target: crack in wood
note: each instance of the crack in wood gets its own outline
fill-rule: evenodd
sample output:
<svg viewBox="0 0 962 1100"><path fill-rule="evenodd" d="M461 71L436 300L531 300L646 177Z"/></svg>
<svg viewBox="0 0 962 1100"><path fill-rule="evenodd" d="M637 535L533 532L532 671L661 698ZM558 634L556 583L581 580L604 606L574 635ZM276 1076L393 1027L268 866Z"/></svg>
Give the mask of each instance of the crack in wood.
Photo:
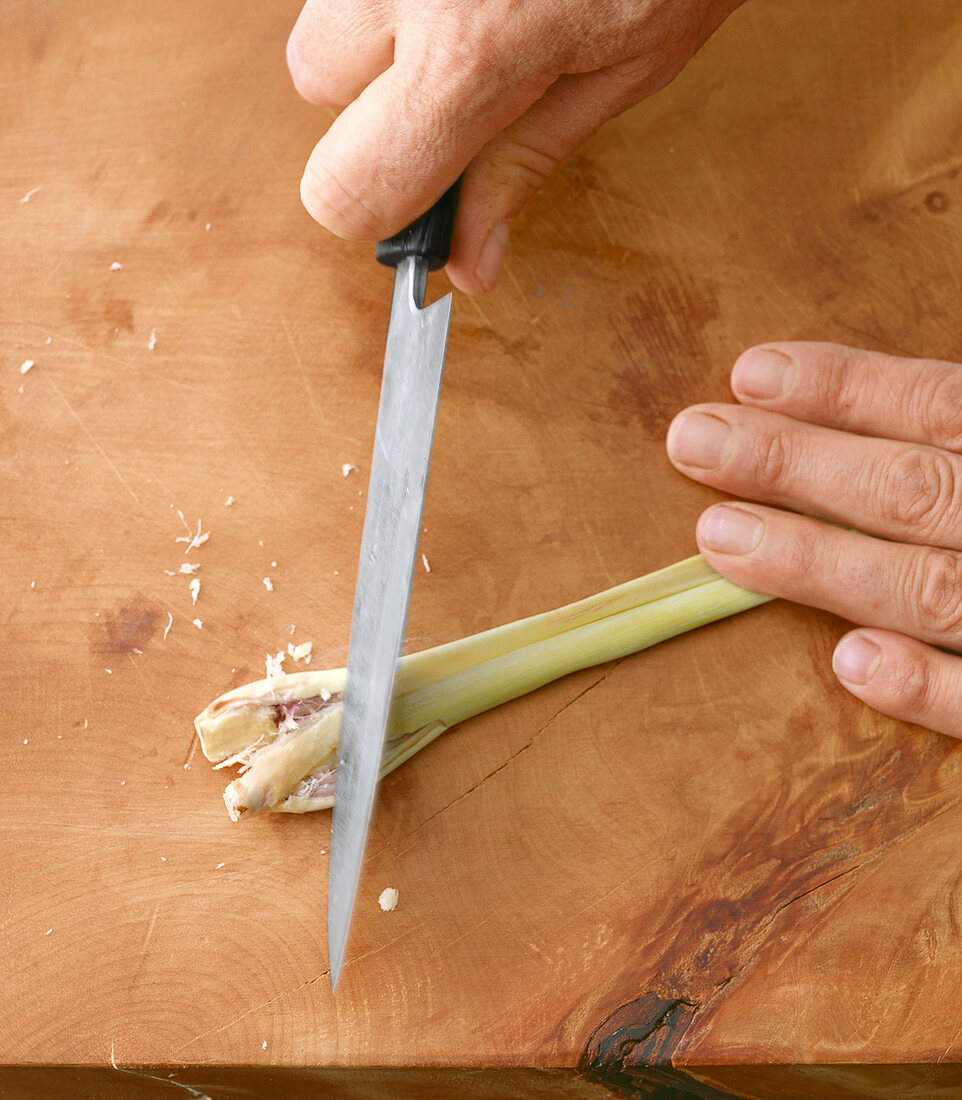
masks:
<svg viewBox="0 0 962 1100"><path fill-rule="evenodd" d="M185 1083L174 1080L172 1075L168 1077L161 1077L141 1069L129 1068L118 1065L115 1058L114 1046L112 1042L110 1056L110 1065L117 1072L130 1075L145 1080L152 1080L188 1092L192 1100L213 1100L205 1092Z"/></svg>
<svg viewBox="0 0 962 1100"><path fill-rule="evenodd" d="M624 659L620 659L608 668L603 674L554 712L535 732L526 743L512 753L490 772L477 782L430 815L405 835L405 839L411 836L452 807L467 798L533 746L545 731L562 715L571 707L583 699L587 694L606 681L616 670Z"/></svg>
<svg viewBox="0 0 962 1100"><path fill-rule="evenodd" d="M210 1028L179 1046L173 1053L177 1056L188 1047L210 1035L219 1034L225 1031L252 1014L319 981L330 973L329 968L314 977L302 982L297 986L279 993L250 1007L242 1013L222 1025Z"/></svg>

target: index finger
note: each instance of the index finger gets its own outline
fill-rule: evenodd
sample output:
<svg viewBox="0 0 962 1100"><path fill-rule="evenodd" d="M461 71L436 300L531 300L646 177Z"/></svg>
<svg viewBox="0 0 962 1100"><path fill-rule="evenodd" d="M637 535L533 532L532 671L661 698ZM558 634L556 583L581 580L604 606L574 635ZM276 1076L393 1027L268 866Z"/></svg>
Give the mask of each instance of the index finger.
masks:
<svg viewBox="0 0 962 1100"><path fill-rule="evenodd" d="M732 390L739 402L786 415L799 420L856 433L928 445L962 454L962 365L938 360L906 358L829 343L801 342L778 342L751 348L739 357L732 371Z"/></svg>

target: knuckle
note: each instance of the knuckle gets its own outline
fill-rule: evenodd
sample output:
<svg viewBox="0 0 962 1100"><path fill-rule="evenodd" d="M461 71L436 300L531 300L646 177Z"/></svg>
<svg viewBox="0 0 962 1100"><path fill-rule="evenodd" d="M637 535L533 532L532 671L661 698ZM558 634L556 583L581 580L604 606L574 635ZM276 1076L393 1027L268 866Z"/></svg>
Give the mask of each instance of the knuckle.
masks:
<svg viewBox="0 0 962 1100"><path fill-rule="evenodd" d="M951 551L935 548L925 548L914 555L913 563L907 573L907 602L914 608L918 627L925 636L941 640L957 638L962 628L962 557Z"/></svg>
<svg viewBox="0 0 962 1100"><path fill-rule="evenodd" d="M867 369L864 358L858 350L841 345L828 345L824 355L817 356L818 369L812 372L818 408L848 412L863 403L867 392L876 383Z"/></svg>
<svg viewBox="0 0 962 1100"><path fill-rule="evenodd" d="M504 92L513 78L520 81L525 73L524 55L511 40L514 36L506 26L493 24L487 5L467 5L463 9L459 6L446 11L443 23L429 23L425 29L429 32L421 44L422 63L430 68L442 85L451 91L495 97ZM509 56L515 60L513 64L504 63Z"/></svg>
<svg viewBox="0 0 962 1100"><path fill-rule="evenodd" d="M913 419L923 426L923 430L932 442L953 451L962 451L962 371L958 367L950 366L943 369L936 369L926 381L912 391L911 399L915 404Z"/></svg>
<svg viewBox="0 0 962 1100"><path fill-rule="evenodd" d="M331 105L331 101L315 67L305 61L301 49L300 37L295 29L288 39L286 49L286 59L289 72L296 91L306 101L322 106Z"/></svg>
<svg viewBox="0 0 962 1100"><path fill-rule="evenodd" d="M489 53L478 46L477 42L469 39L467 35L448 35L435 47L431 60L444 81L451 85L488 86L501 83L502 77L501 70L493 61Z"/></svg>
<svg viewBox="0 0 962 1100"><path fill-rule="evenodd" d="M777 494L783 487L795 464L793 460L793 448L786 433L776 430L766 432L755 440L752 470L754 480L758 488L765 494Z"/></svg>
<svg viewBox="0 0 962 1100"><path fill-rule="evenodd" d="M443 23L429 21L422 30L415 54L419 57L421 66L430 71L432 87L443 89L452 101L471 105L471 111L500 110L505 100L518 100L519 96L526 97L525 106L545 92L561 73L556 41L545 41L542 49L532 50L524 27L499 15L495 5L477 4L473 5L453 5L446 11Z"/></svg>
<svg viewBox="0 0 962 1100"><path fill-rule="evenodd" d="M612 97L611 114L620 113L668 85L683 69L688 56L684 53L676 54L666 52L627 59L610 69L617 82Z"/></svg>
<svg viewBox="0 0 962 1100"><path fill-rule="evenodd" d="M792 538L779 545L778 571L791 585L793 590L800 593L811 593L815 590L824 587L824 578L834 572L829 568L830 562L826 560L826 548L820 526L814 523L802 523L793 527Z"/></svg>
<svg viewBox="0 0 962 1100"><path fill-rule="evenodd" d="M893 685L899 712L916 720L923 719L937 709L938 699L938 687L937 680L926 662L910 661L901 667Z"/></svg>
<svg viewBox="0 0 962 1100"><path fill-rule="evenodd" d="M513 178L519 182L522 189L533 191L539 189L547 180L557 165L562 154L541 147L528 139L514 137L499 152L498 156L504 168Z"/></svg>
<svg viewBox="0 0 962 1100"><path fill-rule="evenodd" d="M959 472L952 457L939 451L908 447L884 464L880 476L876 476L877 465L870 474L871 483L875 485L876 506L883 521L898 528L906 530L920 540L932 537L944 531L962 511L962 503L959 499L960 483Z"/></svg>

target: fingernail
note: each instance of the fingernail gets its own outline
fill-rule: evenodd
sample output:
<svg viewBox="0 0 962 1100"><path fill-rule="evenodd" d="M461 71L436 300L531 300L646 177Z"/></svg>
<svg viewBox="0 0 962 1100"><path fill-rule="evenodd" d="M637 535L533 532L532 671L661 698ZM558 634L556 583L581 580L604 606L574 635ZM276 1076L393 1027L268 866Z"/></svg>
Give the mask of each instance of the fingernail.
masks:
<svg viewBox="0 0 962 1100"><path fill-rule="evenodd" d="M496 282L506 256L510 232L510 224L507 220L492 228L482 249L475 272L486 290L491 290Z"/></svg>
<svg viewBox="0 0 962 1100"><path fill-rule="evenodd" d="M708 469L718 466L722 461L726 447L731 436L731 429L727 423L715 416L699 413L681 414L675 419L669 429L666 445L672 459L683 464Z"/></svg>
<svg viewBox="0 0 962 1100"><path fill-rule="evenodd" d="M764 530L762 521L758 516L743 509L722 505L711 508L704 513L698 522L697 533L699 542L708 549L727 554L747 554L756 548L760 541Z"/></svg>
<svg viewBox="0 0 962 1100"><path fill-rule="evenodd" d="M793 384L796 371L796 364L794 360L780 352L770 348L753 348L742 355L735 365L732 380L733 391L739 395L756 399L772 399L783 396L787 393Z"/></svg>
<svg viewBox="0 0 962 1100"><path fill-rule="evenodd" d="M882 658L882 651L877 644L861 635L856 634L844 637L836 647L833 657L833 668L837 676L841 679L857 685L867 684L877 670Z"/></svg>

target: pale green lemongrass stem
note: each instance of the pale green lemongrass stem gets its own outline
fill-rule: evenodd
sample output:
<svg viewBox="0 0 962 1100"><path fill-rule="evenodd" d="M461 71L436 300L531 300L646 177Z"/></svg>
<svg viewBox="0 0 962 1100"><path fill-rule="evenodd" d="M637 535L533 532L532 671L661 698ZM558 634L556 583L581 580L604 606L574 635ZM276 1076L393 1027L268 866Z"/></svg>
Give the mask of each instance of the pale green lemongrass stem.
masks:
<svg viewBox="0 0 962 1100"><path fill-rule="evenodd" d="M557 634L631 608L691 588L718 577L699 554L682 561L571 604L402 657L395 682L395 694L407 693L487 660ZM195 721L205 754L212 763L222 763L250 748L255 741L272 739L278 734L272 717L274 704L313 696L326 692L337 697L343 690L345 669L335 669L282 675L242 686L219 696Z"/></svg>
<svg viewBox="0 0 962 1100"><path fill-rule="evenodd" d="M443 721L448 727L583 668L624 657L689 630L765 602L772 598L749 592L719 578L581 625L500 655L412 691L395 696L392 706L392 726L402 731L418 728L429 721Z"/></svg>
<svg viewBox="0 0 962 1100"><path fill-rule="evenodd" d="M386 745L380 775L381 779L457 723L531 691L572 672L634 653L694 628L770 601L773 597L747 592L720 578L645 605L625 611L487 661L394 699L389 737L402 736L402 741ZM292 795L272 808L279 812L300 813L332 807L334 798L310 799ZM422 715L436 711L443 716L416 729L406 737L403 732Z"/></svg>
<svg viewBox="0 0 962 1100"><path fill-rule="evenodd" d="M582 600L406 656L402 660L395 683L395 695L403 694L432 681L440 680L482 662L556 635L702 584L719 576L699 554L669 566L624 583Z"/></svg>
<svg viewBox="0 0 962 1100"><path fill-rule="evenodd" d="M401 658L381 774L391 771L451 726L572 672L630 654L689 630L768 601L771 597L749 592L722 579L698 556L565 607ZM334 767L340 722L340 700L333 699L329 708L303 726L251 754L249 770L231 784L224 796L233 817L268 809L299 812L329 807L332 798L307 798L290 793L316 769ZM336 694L343 688L344 670L294 674L236 689L215 701L196 721L205 755L216 760L240 751L242 711L246 705L256 723L251 742L265 739L265 704L308 698L323 689ZM227 722L230 737L218 738L218 722Z"/></svg>

